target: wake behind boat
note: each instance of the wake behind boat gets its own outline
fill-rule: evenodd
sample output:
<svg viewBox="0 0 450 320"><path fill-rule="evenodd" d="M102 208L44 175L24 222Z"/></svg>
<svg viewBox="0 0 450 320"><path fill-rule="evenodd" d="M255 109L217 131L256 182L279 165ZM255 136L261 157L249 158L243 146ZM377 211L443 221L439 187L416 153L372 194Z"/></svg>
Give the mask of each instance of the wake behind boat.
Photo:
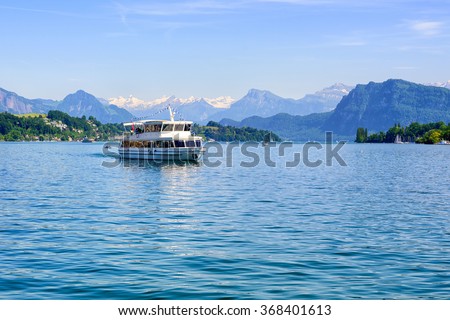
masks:
<svg viewBox="0 0 450 320"><path fill-rule="evenodd" d="M168 108L170 115L170 120L141 120L133 122L124 123L125 130L122 142L119 148L119 155L126 159L164 160L183 161L196 161L200 160L204 152L202 145L202 138L191 134L192 121L174 121L174 113L169 105Z"/></svg>

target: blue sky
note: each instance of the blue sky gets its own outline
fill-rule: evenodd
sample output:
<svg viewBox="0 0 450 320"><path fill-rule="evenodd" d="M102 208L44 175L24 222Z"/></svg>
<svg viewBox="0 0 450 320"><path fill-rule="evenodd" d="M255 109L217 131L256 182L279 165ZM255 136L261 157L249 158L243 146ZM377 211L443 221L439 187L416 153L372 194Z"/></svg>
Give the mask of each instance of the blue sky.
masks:
<svg viewBox="0 0 450 320"><path fill-rule="evenodd" d="M30 98L62 99L66 94L82 89L103 98L132 95L148 100L167 95L209 97L224 95L240 98L251 88L266 89L284 97L299 98L337 82L353 84L397 78L423 83L450 80L450 1L361 0L264 0L112 1L42 1L0 0L0 86Z"/></svg>

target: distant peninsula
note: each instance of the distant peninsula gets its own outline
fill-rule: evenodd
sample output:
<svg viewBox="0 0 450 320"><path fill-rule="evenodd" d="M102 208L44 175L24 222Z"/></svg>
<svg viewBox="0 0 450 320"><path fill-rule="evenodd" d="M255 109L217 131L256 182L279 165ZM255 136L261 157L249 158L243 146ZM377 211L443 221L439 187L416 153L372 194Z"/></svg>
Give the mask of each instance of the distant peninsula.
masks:
<svg viewBox="0 0 450 320"><path fill-rule="evenodd" d="M243 127L239 128L231 126L226 125L222 125L214 121L210 121L206 126L202 126L195 124L193 127L193 131L198 135L202 136L208 140L221 141L225 142L238 141L265 141L270 138L271 141L278 142L282 141L279 136L267 130L259 130L254 128L248 127Z"/></svg>
<svg viewBox="0 0 450 320"><path fill-rule="evenodd" d="M363 128L361 127L357 129L355 142L360 143L411 143L434 144L441 143L448 144L450 140L450 123L446 125L443 121L433 123L421 124L414 122L404 128L398 123L385 132L381 131L378 133L373 133L369 135L367 128Z"/></svg>

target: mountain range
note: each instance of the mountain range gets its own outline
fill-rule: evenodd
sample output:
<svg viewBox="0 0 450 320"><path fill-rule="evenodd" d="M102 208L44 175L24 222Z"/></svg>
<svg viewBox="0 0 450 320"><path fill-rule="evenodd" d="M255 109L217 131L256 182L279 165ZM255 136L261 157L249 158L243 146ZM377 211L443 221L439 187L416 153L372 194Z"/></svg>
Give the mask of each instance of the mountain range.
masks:
<svg viewBox="0 0 450 320"><path fill-rule="evenodd" d="M232 104L229 109L214 115L212 120L220 120L224 118L235 120L239 120L251 116L256 116L267 117L281 113L287 113L293 115L307 115L313 113L327 112L333 110L342 98L350 92L353 87L338 83L330 87L324 89L313 94L309 94L299 100L283 98L278 96L269 91L265 91L253 89L249 90L246 96Z"/></svg>
<svg viewBox="0 0 450 320"><path fill-rule="evenodd" d="M8 91L0 88L0 112L7 112L15 114L33 113L46 113L51 107L55 107L57 103L55 101L42 99L28 99L20 96L13 92Z"/></svg>
<svg viewBox="0 0 450 320"><path fill-rule="evenodd" d="M450 90L443 86L423 85L401 80L391 79L381 83L371 82L365 85L357 85L348 95L343 98L333 111L324 113L311 114L306 116L297 116L286 114L278 114L274 116L264 118L255 116L244 119L238 122L230 119L223 119L220 123L224 125L230 125L239 127L246 126L273 131L285 138L293 140L323 140L325 131L333 131L336 137L347 139L354 138L357 127L367 128L371 132L385 131L396 123L406 126L413 122L426 123L443 121L449 124L450 120Z"/></svg>
<svg viewBox="0 0 450 320"><path fill-rule="evenodd" d="M98 99L92 95L82 90L78 90L77 92L68 95L57 105L57 109L75 117L92 116L103 123L118 123L130 120L133 116L130 112L113 104L104 104Z"/></svg>
<svg viewBox="0 0 450 320"><path fill-rule="evenodd" d="M172 96L149 101L145 101L132 96L128 98L121 97L115 98L110 98L108 101L127 110L138 117L147 116L169 104L173 107L178 110L178 114L183 118L192 120L199 123L205 123L210 120L219 121L224 118L228 118L238 121L254 115L265 117L271 116L283 112L295 115L304 115L316 112L326 112L334 109L343 96L347 95L353 87L338 83L312 94L307 94L304 98L298 99L285 98L278 96L267 90L250 89L246 95L237 101L229 96L222 96L214 99L206 98L198 98L192 97L185 99Z"/></svg>
<svg viewBox="0 0 450 320"><path fill-rule="evenodd" d="M28 99L7 90L0 88L0 112L4 111L15 114L34 113L46 113L51 110L57 110L65 112L73 116L78 117L87 116L85 117L93 116L102 123L118 123L130 120L134 116L126 110L111 104L104 104L94 96L82 90L76 92L68 95L61 101L46 99Z"/></svg>
<svg viewBox="0 0 450 320"><path fill-rule="evenodd" d="M433 86L438 87L450 89L450 80L446 81L448 82L439 82L424 84L428 86Z"/></svg>
<svg viewBox="0 0 450 320"><path fill-rule="evenodd" d="M229 118L237 121L255 115L268 117L283 112L295 115L304 115L316 112L322 112L334 109L337 104L353 87L341 84L336 84L313 94L309 94L298 100L280 97L266 90L250 89L246 95L237 101L229 96L223 96L216 98L178 98L174 96L164 97L150 101L145 101L133 96L126 98L122 97L105 99L96 97L82 90L68 95L61 101L46 99L28 99L6 90L0 88L0 111L6 111L14 114L33 113L45 113L51 110L59 110L76 117L87 116L93 116L103 123L129 121L133 118L138 117L152 116L164 107L170 104L176 111L178 118L191 120L200 124L204 124L211 120L218 121L224 118Z"/></svg>
<svg viewBox="0 0 450 320"><path fill-rule="evenodd" d="M450 122L450 89L450 82L423 85L401 80L391 79L381 83L360 84L353 88L342 84L336 84L298 100L279 97L269 91L252 89L243 97L236 101L229 97L221 97L214 99L190 97L186 99L167 97L148 102L133 97L104 99L98 98L82 90L68 95L61 101L45 99L28 99L6 90L0 88L0 110L16 114L31 113L46 113L50 110L59 110L76 117L91 116L104 123L129 121L136 116L150 116L169 104L178 112L176 118L184 118L202 124L210 120L219 121L222 125L246 126L267 130L271 130L285 138L294 140L321 139L324 131L332 131L341 137L353 137L358 127L365 127L371 132L386 130L394 124L408 125L412 122L426 123L440 121Z"/></svg>
<svg viewBox="0 0 450 320"><path fill-rule="evenodd" d="M111 98L107 101L125 109L137 117L148 117L170 104L177 114L177 118L188 119L198 123L206 123L210 118L214 114L225 108L229 108L234 101L233 98L224 96L213 99L207 98L198 98L192 97L184 99L173 96L168 97L164 97L150 101L145 101L132 96L125 98L120 96L117 98Z"/></svg>

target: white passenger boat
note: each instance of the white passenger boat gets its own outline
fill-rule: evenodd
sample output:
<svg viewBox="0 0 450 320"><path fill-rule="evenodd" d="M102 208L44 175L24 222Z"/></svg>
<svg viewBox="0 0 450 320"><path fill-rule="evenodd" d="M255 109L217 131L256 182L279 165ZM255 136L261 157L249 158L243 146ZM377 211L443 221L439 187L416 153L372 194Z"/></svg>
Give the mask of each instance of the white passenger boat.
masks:
<svg viewBox="0 0 450 320"><path fill-rule="evenodd" d="M124 123L125 130L122 142L118 150L120 156L126 159L166 160L181 161L196 161L200 160L204 152L202 144L202 138L191 133L192 121L175 121L173 111L169 105L170 120L141 120L133 122Z"/></svg>

